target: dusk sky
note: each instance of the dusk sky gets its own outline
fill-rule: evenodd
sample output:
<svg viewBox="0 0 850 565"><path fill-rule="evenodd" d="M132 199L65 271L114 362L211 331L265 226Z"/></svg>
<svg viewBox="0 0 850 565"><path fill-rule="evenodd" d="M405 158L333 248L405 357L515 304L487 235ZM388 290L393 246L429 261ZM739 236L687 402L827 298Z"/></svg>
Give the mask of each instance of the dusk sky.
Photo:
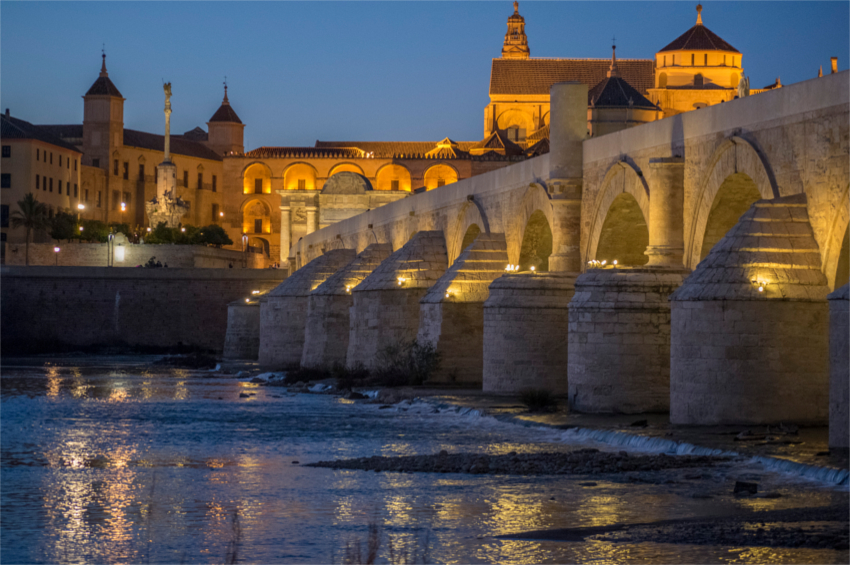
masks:
<svg viewBox="0 0 850 565"><path fill-rule="evenodd" d="M105 43L110 77L125 98L125 127L159 133L163 131L163 80L173 82L172 131L178 133L204 125L222 101L222 82L226 74L231 103L245 125L245 149L266 145L311 145L317 140L437 140L447 136L457 140L479 140L483 134L483 109L487 103L491 58L499 57L512 2L494 2L0 2L0 97L13 116L39 124L82 123L82 96L99 74L101 45ZM830 55L839 57L839 70L848 69L850 11L848 2L704 2L703 23L743 53L743 65L754 89L773 83L778 75L786 85L816 77L819 65L828 73ZM695 2L521 2L520 13L524 16L532 57L609 58L613 35L621 58L648 58L696 23Z"/></svg>

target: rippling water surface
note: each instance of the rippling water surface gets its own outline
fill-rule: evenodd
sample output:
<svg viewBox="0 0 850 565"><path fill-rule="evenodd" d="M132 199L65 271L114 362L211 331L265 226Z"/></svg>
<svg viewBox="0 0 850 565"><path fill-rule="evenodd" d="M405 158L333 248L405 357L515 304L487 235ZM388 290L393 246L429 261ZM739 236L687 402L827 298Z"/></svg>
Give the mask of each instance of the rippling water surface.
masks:
<svg viewBox="0 0 850 565"><path fill-rule="evenodd" d="M496 452L574 449L545 431L456 414L405 412L318 395L287 396L284 390L179 370L150 371L128 359L89 359L86 364L2 367L2 482L0 527L2 563L219 563L231 560L248 563L342 563L346 544L365 543L370 522L379 525L384 541L378 561L387 562L391 543L395 554L442 563L516 563L847 562L847 552L607 542L564 543L499 540L492 536L538 529L601 525L831 503L848 500L844 491L767 474L761 480L785 495L776 500L695 500L666 485L631 484L599 480L593 489L577 485L586 478L374 473L310 468L292 464L337 458L435 453L439 451Z"/></svg>

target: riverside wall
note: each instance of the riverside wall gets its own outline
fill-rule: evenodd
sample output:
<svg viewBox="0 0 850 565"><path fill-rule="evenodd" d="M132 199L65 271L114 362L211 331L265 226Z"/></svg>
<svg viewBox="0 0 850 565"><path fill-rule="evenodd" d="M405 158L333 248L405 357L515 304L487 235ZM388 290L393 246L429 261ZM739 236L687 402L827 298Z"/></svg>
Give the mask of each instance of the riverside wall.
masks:
<svg viewBox="0 0 850 565"><path fill-rule="evenodd" d="M156 348L171 348L179 345L219 352L224 347L229 303L251 296L254 289L265 293L286 279L286 271L266 269L121 269L102 267L24 267L5 266L0 271L2 286L0 290L0 341L4 354L65 351L74 348L111 345Z"/></svg>

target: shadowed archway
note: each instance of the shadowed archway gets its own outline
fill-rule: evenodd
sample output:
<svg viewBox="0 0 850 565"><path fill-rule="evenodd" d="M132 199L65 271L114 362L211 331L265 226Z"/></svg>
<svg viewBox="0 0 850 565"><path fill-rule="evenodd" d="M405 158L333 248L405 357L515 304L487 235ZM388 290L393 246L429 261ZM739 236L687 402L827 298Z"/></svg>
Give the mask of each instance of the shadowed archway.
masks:
<svg viewBox="0 0 850 565"><path fill-rule="evenodd" d="M711 250L738 221L742 214L748 210L752 204L761 198L761 194L753 180L746 173L736 173L727 177L721 185L712 204L702 241L702 245L699 256L699 261L703 260Z"/></svg>
<svg viewBox="0 0 850 565"><path fill-rule="evenodd" d="M609 208L600 233L599 241L594 259L605 260L611 263L616 259L619 265L638 266L645 265L649 258L644 254L649 242L649 235L647 223L636 199L629 192L623 192L616 197Z"/></svg>
<svg viewBox="0 0 850 565"><path fill-rule="evenodd" d="M528 271L532 265L539 272L549 272L549 258L552 252L553 240L551 228L545 214L538 209L530 216L524 231L520 253L519 262L520 271Z"/></svg>

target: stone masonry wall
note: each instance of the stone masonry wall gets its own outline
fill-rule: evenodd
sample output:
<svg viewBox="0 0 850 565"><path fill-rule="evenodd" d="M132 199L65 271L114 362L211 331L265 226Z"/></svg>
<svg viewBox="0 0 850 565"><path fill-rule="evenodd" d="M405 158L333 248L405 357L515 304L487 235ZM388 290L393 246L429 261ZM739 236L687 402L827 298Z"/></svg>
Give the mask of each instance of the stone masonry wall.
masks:
<svg viewBox="0 0 850 565"><path fill-rule="evenodd" d="M826 302L756 300L676 301L671 301L671 376L670 421L675 424L706 425L729 424L826 424L828 417L828 310Z"/></svg>
<svg viewBox="0 0 850 565"><path fill-rule="evenodd" d="M483 391L500 394L516 394L526 388L541 388L564 396L568 391L567 367L568 361L568 307L574 292L575 275L559 273L505 275L490 284L490 296L484 305Z"/></svg>
<svg viewBox="0 0 850 565"><path fill-rule="evenodd" d="M229 264L236 268L263 268L263 255L256 253L245 253L233 250L191 245L161 245L127 244L122 246L124 253L124 260L120 261L117 252L113 267L134 267L145 264L152 256L172 268L229 268ZM107 243L72 243L64 242L59 244L45 243L29 244L29 266L69 266L82 267L107 266L109 252ZM10 244L7 248L6 265L25 265L26 252L24 244ZM57 254L53 248L58 246L61 251Z"/></svg>
<svg viewBox="0 0 850 565"><path fill-rule="evenodd" d="M575 284L576 290L569 307L569 409L581 412L630 413L669 411L670 397L670 310L668 297L681 284L688 272L683 270L649 269L594 269L578 277Z"/></svg>
<svg viewBox="0 0 850 565"><path fill-rule="evenodd" d="M850 293L849 285L845 285L829 296L830 320L830 380L829 403L829 444L830 448L850 449L850 303L847 298Z"/></svg>
<svg viewBox="0 0 850 565"><path fill-rule="evenodd" d="M409 242L386 259L352 291L355 303L351 310L349 344L346 364L353 367L361 363L368 368L374 366L375 357L382 348L402 340L407 341L416 339L419 326L419 301L446 271L447 265L446 243L441 231L422 231L415 234Z"/></svg>
<svg viewBox="0 0 850 565"><path fill-rule="evenodd" d="M223 354L224 359L237 359L256 360L258 356L260 337L260 306L258 302L248 303L241 299L228 304L227 329Z"/></svg>
<svg viewBox="0 0 850 565"><path fill-rule="evenodd" d="M253 290L265 291L279 284L286 276L283 270L210 269L112 269L104 267L2 267L2 342L4 353L36 351L55 351L82 346L121 344L134 346L171 347L181 344L220 352L225 341L228 303L251 296Z"/></svg>
<svg viewBox="0 0 850 565"><path fill-rule="evenodd" d="M259 362L262 367L284 369L300 366L302 357L307 319L309 294L328 278L355 258L355 250L345 249L337 249L329 251L292 275L287 280L260 299L260 339Z"/></svg>

